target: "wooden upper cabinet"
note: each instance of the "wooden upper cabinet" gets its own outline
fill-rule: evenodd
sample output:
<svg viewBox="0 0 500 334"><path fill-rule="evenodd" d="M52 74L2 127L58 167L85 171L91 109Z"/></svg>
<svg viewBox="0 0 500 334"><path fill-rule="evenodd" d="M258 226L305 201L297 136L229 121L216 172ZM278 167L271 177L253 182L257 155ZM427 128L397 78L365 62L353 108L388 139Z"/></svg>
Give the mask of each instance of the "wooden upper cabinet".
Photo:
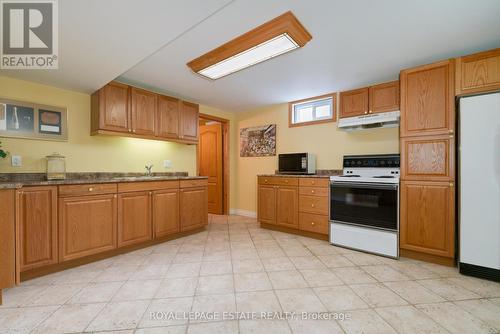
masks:
<svg viewBox="0 0 500 334"><path fill-rule="evenodd" d="M178 139L179 135L179 129L180 115L179 111L180 105L179 106L180 100L173 98L159 95L157 99L156 129L156 136L164 138Z"/></svg>
<svg viewBox="0 0 500 334"><path fill-rule="evenodd" d="M39 267L57 263L58 262L57 225L57 186L43 186L26 188L17 191L17 205L16 224L18 232L19 241L19 267L21 272Z"/></svg>
<svg viewBox="0 0 500 334"><path fill-rule="evenodd" d="M132 133L140 135L155 135L155 122L157 103L157 94L132 87L131 90L131 117Z"/></svg>
<svg viewBox="0 0 500 334"><path fill-rule="evenodd" d="M478 53L462 57L456 58L456 95L462 95L487 92L491 91L500 90L500 48L492 50Z"/></svg>
<svg viewBox="0 0 500 334"><path fill-rule="evenodd" d="M117 219L116 194L107 194L101 195L66 197L59 199L59 252L61 261L65 261L74 259L115 249L117 245Z"/></svg>
<svg viewBox="0 0 500 334"><path fill-rule="evenodd" d="M400 137L444 134L453 133L455 124L454 67L454 60L452 59L428 65L421 66L401 71L400 77L401 83L401 112Z"/></svg>
<svg viewBox="0 0 500 334"><path fill-rule="evenodd" d="M92 131L103 130L119 132L130 132L129 95L129 86L116 82L111 82L93 94L91 99L92 105Z"/></svg>
<svg viewBox="0 0 500 334"><path fill-rule="evenodd" d="M400 95L399 91L400 87L399 81L394 81L392 82L384 83L372 86L369 87L369 113L376 113L394 111L400 110Z"/></svg>
<svg viewBox="0 0 500 334"><path fill-rule="evenodd" d="M158 238L172 234L180 231L179 220L179 189L171 189L167 190L154 191L152 200L153 214L153 225L154 237Z"/></svg>
<svg viewBox="0 0 500 334"><path fill-rule="evenodd" d="M148 191L143 191L141 192L123 193L118 195L118 247L121 247L135 244L150 240L152 237L151 202L152 193Z"/></svg>
<svg viewBox="0 0 500 334"><path fill-rule="evenodd" d="M339 114L340 118L350 117L368 114L369 108L369 87L347 91L345 91L340 93L340 107Z"/></svg>
<svg viewBox="0 0 500 334"><path fill-rule="evenodd" d="M180 188L180 226L182 232L202 227L208 223L208 199L207 186L202 187L192 188Z"/></svg>
<svg viewBox="0 0 500 334"><path fill-rule="evenodd" d="M276 224L276 190L274 186L266 185L259 185L258 190L258 220L260 223L271 224Z"/></svg>
<svg viewBox="0 0 500 334"><path fill-rule="evenodd" d="M277 186L276 195L276 223L283 226L295 228L298 228L298 215L299 207L298 203L299 199L298 194L298 187Z"/></svg>
<svg viewBox="0 0 500 334"><path fill-rule="evenodd" d="M453 258L455 254L455 248L454 244L455 236L455 208L454 204L455 200L455 189L453 183L445 182L401 181L401 188L400 219L400 247L403 249L449 258Z"/></svg>
<svg viewBox="0 0 500 334"><path fill-rule="evenodd" d="M184 101L181 101L180 106L180 133L179 138L183 140L187 141L198 142L199 111L199 105Z"/></svg>

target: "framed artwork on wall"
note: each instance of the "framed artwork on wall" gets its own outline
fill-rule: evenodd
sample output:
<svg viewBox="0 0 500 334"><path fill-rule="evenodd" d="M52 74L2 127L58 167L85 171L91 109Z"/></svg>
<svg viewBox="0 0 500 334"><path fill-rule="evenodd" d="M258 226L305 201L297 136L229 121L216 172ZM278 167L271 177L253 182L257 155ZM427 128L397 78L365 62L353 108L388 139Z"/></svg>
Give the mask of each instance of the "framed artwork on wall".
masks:
<svg viewBox="0 0 500 334"><path fill-rule="evenodd" d="M11 100L0 98L0 137L8 137L32 139L39 139L63 141L67 141L68 136L67 125L67 109L63 108Z"/></svg>
<svg viewBox="0 0 500 334"><path fill-rule="evenodd" d="M267 125L240 129L240 157L276 156L276 124Z"/></svg>

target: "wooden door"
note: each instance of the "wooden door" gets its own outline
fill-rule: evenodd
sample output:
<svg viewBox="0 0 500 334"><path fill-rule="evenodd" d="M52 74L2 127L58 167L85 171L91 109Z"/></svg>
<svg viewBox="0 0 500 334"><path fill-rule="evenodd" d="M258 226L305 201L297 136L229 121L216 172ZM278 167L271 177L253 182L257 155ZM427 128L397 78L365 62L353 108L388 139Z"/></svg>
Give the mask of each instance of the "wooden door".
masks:
<svg viewBox="0 0 500 334"><path fill-rule="evenodd" d="M401 114L400 133L401 137L414 136L448 134L453 133L455 122L454 69L454 60L446 60L440 62L401 71L400 79L401 81Z"/></svg>
<svg viewBox="0 0 500 334"><path fill-rule="evenodd" d="M277 186L276 191L276 224L294 228L298 228L298 187L291 187Z"/></svg>
<svg viewBox="0 0 500 334"><path fill-rule="evenodd" d="M135 88L131 88L131 115L132 133L140 135L155 135L155 122L157 102L155 93Z"/></svg>
<svg viewBox="0 0 500 334"><path fill-rule="evenodd" d="M153 219L154 237L157 238L163 237L180 231L179 220L179 190L175 189L171 189L169 190L165 190L155 191L153 194L153 199L152 203L153 207Z"/></svg>
<svg viewBox="0 0 500 334"><path fill-rule="evenodd" d="M499 48L462 57L456 59L456 95L472 94L483 93L493 91L500 90L500 48Z"/></svg>
<svg viewBox="0 0 500 334"><path fill-rule="evenodd" d="M179 136L179 124L180 120L179 109L179 100L174 98L158 95L157 102L156 127L156 136L164 138L168 138L177 139Z"/></svg>
<svg viewBox="0 0 500 334"><path fill-rule="evenodd" d="M340 118L350 117L368 114L369 108L369 89L367 88L355 89L357 90L345 91L340 93L340 107L339 114Z"/></svg>
<svg viewBox="0 0 500 334"><path fill-rule="evenodd" d="M423 180L446 181L453 181L455 178L455 169L454 164L455 148L453 135L435 136L413 137L401 138L401 176L403 180Z"/></svg>
<svg viewBox="0 0 500 334"><path fill-rule="evenodd" d="M400 85L399 81L394 81L371 86L369 88L369 113L374 113L394 111L400 110L400 98L399 89Z"/></svg>
<svg viewBox="0 0 500 334"><path fill-rule="evenodd" d="M181 101L180 104L180 138L187 141L198 142L198 133L199 111L199 105L191 103L185 101Z"/></svg>
<svg viewBox="0 0 500 334"><path fill-rule="evenodd" d="M208 212L214 214L223 214L223 157L222 134L222 127L220 123L215 123L213 124L200 126L199 142L198 149L199 175L208 177Z"/></svg>
<svg viewBox="0 0 500 334"><path fill-rule="evenodd" d="M15 232L15 191L12 189L7 189L3 190L0 190L0 268L0 296L1 294L1 289L9 288L16 284L16 268L15 239L16 241Z"/></svg>
<svg viewBox="0 0 500 334"><path fill-rule="evenodd" d="M260 223L271 224L276 224L276 187L267 185L259 185L258 190L258 220Z"/></svg>
<svg viewBox="0 0 500 334"><path fill-rule="evenodd" d="M152 237L151 202L152 192L142 191L140 192L124 193L118 195L118 247L126 246L150 240Z"/></svg>
<svg viewBox="0 0 500 334"><path fill-rule="evenodd" d="M105 195L85 196L59 198L59 255L61 261L71 260L98 253L111 250L117 248L117 216L116 195L112 194Z"/></svg>
<svg viewBox="0 0 500 334"><path fill-rule="evenodd" d="M180 189L180 223L181 231L187 231L205 226L208 222L208 210L207 206L208 202L207 195L207 187L199 187L197 188L190 188Z"/></svg>
<svg viewBox="0 0 500 334"><path fill-rule="evenodd" d="M455 250L454 244L455 236L455 219L454 214L455 188L453 183L445 182L403 181L401 185L400 226L400 248L444 257L453 258Z"/></svg>
<svg viewBox="0 0 500 334"><path fill-rule="evenodd" d="M106 130L120 132L131 132L129 114L129 86L116 82L110 82L99 91L99 128L102 130Z"/></svg>
<svg viewBox="0 0 500 334"><path fill-rule="evenodd" d="M24 188L17 192L17 202L18 204L16 217L19 241L19 262L20 272L56 263L58 262L57 227L57 186L43 186L37 187Z"/></svg>

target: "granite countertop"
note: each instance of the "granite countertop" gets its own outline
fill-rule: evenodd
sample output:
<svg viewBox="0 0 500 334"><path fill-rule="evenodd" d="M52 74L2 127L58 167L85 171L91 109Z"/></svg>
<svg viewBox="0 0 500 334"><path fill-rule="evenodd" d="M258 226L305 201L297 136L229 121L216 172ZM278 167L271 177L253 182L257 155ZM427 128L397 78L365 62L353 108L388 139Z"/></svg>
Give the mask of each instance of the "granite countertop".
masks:
<svg viewBox="0 0 500 334"><path fill-rule="evenodd" d="M205 176L189 176L184 172L178 173L155 173L151 176L146 176L141 173L67 173L67 178L64 180L46 180L46 173L0 173L0 189L17 189L26 186L59 185L78 184L101 183L137 182L176 180L207 179Z"/></svg>

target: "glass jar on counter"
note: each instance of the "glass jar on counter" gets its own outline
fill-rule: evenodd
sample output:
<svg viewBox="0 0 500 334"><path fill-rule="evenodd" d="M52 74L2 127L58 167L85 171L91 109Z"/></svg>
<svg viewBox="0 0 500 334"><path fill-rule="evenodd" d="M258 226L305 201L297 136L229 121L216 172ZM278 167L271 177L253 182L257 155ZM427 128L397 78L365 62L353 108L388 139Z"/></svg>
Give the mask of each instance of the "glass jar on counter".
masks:
<svg viewBox="0 0 500 334"><path fill-rule="evenodd" d="M53 153L53 154L46 156L47 162L47 180L61 180L66 179L66 171L65 156L58 153Z"/></svg>

